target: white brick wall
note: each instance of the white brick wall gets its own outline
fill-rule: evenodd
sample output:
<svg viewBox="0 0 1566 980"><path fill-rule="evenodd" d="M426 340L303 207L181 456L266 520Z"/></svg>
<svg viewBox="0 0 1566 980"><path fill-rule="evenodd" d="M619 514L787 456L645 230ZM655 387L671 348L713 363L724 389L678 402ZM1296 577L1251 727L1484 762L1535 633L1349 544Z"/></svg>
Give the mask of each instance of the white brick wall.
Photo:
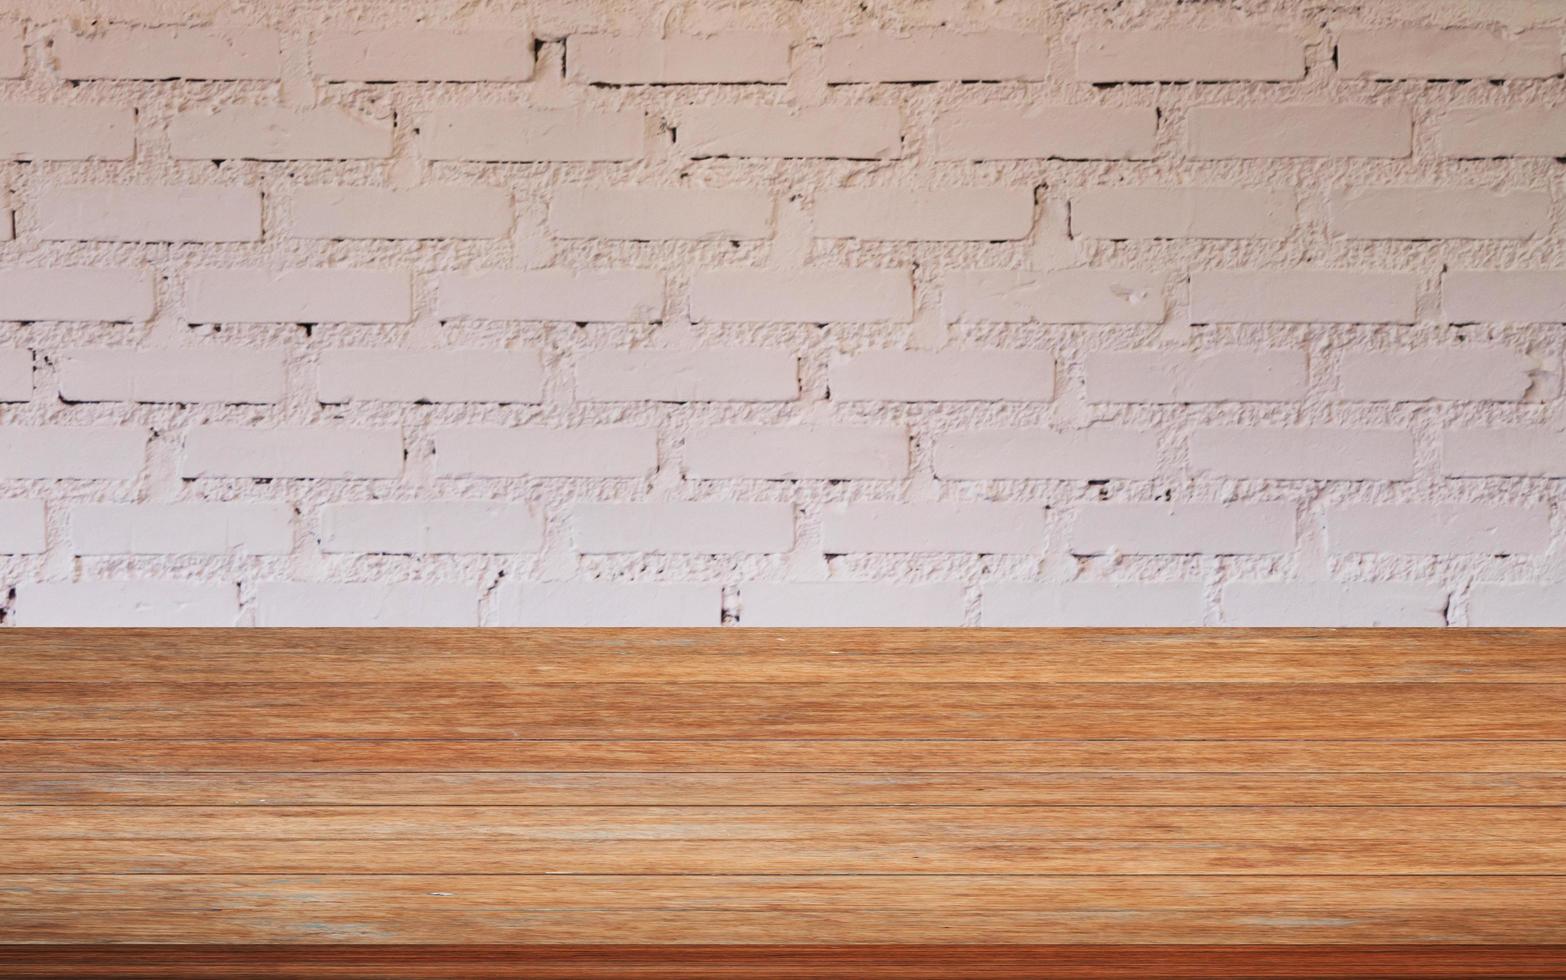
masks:
<svg viewBox="0 0 1566 980"><path fill-rule="evenodd" d="M887 625L1561 625L1566 601L1566 244L1562 240L1566 10L1549 3L1045 3L696 4L670 12L642 0L492 4L28 0L0 21L0 624Z"/></svg>

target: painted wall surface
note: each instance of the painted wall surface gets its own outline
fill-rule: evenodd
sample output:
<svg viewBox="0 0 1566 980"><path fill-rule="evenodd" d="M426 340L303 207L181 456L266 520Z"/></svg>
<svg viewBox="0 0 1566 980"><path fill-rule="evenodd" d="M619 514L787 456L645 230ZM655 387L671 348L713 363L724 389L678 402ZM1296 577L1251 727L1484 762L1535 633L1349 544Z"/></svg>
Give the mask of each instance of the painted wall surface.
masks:
<svg viewBox="0 0 1566 980"><path fill-rule="evenodd" d="M806 625L1566 625L1566 337L1564 3L1540 0L1183 3L991 0L672 2L10 0L0 21L0 612L10 625Z"/></svg>

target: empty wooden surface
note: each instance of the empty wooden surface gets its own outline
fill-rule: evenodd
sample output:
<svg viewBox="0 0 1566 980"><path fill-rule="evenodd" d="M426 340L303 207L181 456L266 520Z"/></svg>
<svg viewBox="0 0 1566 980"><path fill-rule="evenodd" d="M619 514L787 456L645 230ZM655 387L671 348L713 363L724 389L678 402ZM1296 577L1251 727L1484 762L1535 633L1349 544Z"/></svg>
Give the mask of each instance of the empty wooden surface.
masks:
<svg viewBox="0 0 1566 980"><path fill-rule="evenodd" d="M1162 975L1228 975L1206 949L1447 949L1448 960L1384 960L1385 975L1496 975L1467 946L1522 947L1505 975L1547 976L1545 946L1566 943L1566 631L875 630L111 631L0 630L0 941L28 955L0 955L0 975L136 975L140 945L115 974L90 954L98 944L209 943L188 975L239 975L244 951L267 945L539 946L540 960L471 958L466 975L594 975L559 944L625 951L620 976L705 975L702 954L669 975L636 958L663 944L797 948L765 975L838 976L805 955L816 945L899 943L932 948L928 975L951 975L938 950L957 943L1046 948L1107 944L1194 951ZM319 960L314 975L403 975L394 962ZM1251 976L1291 975L1257 958ZM287 975L261 956L252 975Z"/></svg>

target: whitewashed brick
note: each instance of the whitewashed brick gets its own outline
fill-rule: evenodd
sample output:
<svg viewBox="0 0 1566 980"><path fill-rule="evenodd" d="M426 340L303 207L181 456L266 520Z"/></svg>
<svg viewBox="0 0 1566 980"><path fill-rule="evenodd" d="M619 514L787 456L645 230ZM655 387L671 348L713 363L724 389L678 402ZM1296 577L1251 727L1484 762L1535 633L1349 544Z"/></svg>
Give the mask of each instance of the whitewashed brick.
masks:
<svg viewBox="0 0 1566 980"><path fill-rule="evenodd" d="M995 241L1025 239L1032 229L1034 196L1031 188L985 187L914 191L886 188L825 189L816 194L814 212L815 232L818 237L878 240L926 241Z"/></svg>
<svg viewBox="0 0 1566 980"><path fill-rule="evenodd" d="M1329 548L1334 553L1382 553L1415 555L1460 554L1499 555L1545 552L1549 544L1549 509L1542 506L1494 506L1475 503L1439 504L1345 505L1327 510L1326 523Z"/></svg>
<svg viewBox="0 0 1566 980"><path fill-rule="evenodd" d="M1174 403L1303 401L1308 387L1307 355L1301 350L1222 349L1196 353L1156 350L1104 351L1089 352L1085 359L1087 399L1091 402L1125 402Z"/></svg>
<svg viewBox="0 0 1566 980"><path fill-rule="evenodd" d="M794 510L791 504L719 501L608 503L579 501L574 506L572 518L573 540L578 553L634 553L641 552L695 554L775 553L789 551L794 545Z"/></svg>
<svg viewBox="0 0 1566 980"><path fill-rule="evenodd" d="M359 31L332 31L317 37L311 47L310 64L314 74L328 81L367 81L374 82L429 81L473 82L482 81L525 81L532 77L534 66L533 38L529 32L504 30L460 31L419 28Z"/></svg>
<svg viewBox="0 0 1566 980"><path fill-rule="evenodd" d="M1360 157L1385 158L1409 157L1412 147L1412 115L1406 106L1332 105L1275 105L1207 106L1191 108L1187 117L1189 155L1204 159Z"/></svg>
<svg viewBox="0 0 1566 980"><path fill-rule="evenodd" d="M1031 582L989 582L982 585L980 625L990 627L1190 627L1203 625L1203 589L1201 583L1173 582L1073 582L1060 584Z"/></svg>
<svg viewBox="0 0 1566 980"><path fill-rule="evenodd" d="M21 78L25 74L26 62L26 55L22 25L18 23L0 23L0 78Z"/></svg>
<svg viewBox="0 0 1566 980"><path fill-rule="evenodd" d="M1442 457L1442 473L1447 476L1464 477L1504 476L1543 477L1566 477L1566 432L1534 428L1489 428L1448 431L1444 435Z"/></svg>
<svg viewBox="0 0 1566 980"><path fill-rule="evenodd" d="M692 429L684 437L686 476L699 479L903 479L909 474L909 434L906 428L830 425L751 426L733 425Z"/></svg>
<svg viewBox="0 0 1566 980"><path fill-rule="evenodd" d="M1070 227L1073 237L1113 239L1282 239L1295 229L1298 205L1294 191L1282 188L1196 187L1088 187L1070 194Z"/></svg>
<svg viewBox="0 0 1566 980"><path fill-rule="evenodd" d="M56 70L65 79L212 80L279 79L282 67L279 34L263 28L222 28L106 26L89 35L61 32L53 37L49 51Z"/></svg>
<svg viewBox="0 0 1566 980"><path fill-rule="evenodd" d="M1309 269L1285 270L1228 270L1192 271L1190 278L1192 323L1222 323L1313 322L1320 323L1415 323L1418 276L1404 273Z"/></svg>
<svg viewBox="0 0 1566 980"><path fill-rule="evenodd" d="M828 84L891 82L988 81L1035 81L1047 78L1048 44L1042 35L991 31L959 31L923 28L903 34L881 33L852 34L831 39L824 46L825 75Z"/></svg>
<svg viewBox="0 0 1566 980"><path fill-rule="evenodd" d="M11 555L43 553L46 548L46 514L44 501L25 499L2 499L0 503L0 554Z"/></svg>
<svg viewBox="0 0 1566 980"><path fill-rule="evenodd" d="M880 350L863 352L831 363L829 374L829 393L834 401L1050 401L1054 396L1055 360L1051 354L1030 350L945 350L935 351Z"/></svg>
<svg viewBox="0 0 1566 980"><path fill-rule="evenodd" d="M238 588L233 584L149 580L143 581L59 582L22 584L16 591L15 624L30 627L225 627L235 625L239 614Z"/></svg>
<svg viewBox="0 0 1566 980"><path fill-rule="evenodd" d="M1008 270L947 272L943 280L942 312L947 322L1020 322L1113 324L1120 323L1159 323L1165 318L1164 274L1125 270L1069 270L1046 272Z"/></svg>
<svg viewBox="0 0 1566 980"><path fill-rule="evenodd" d="M1266 502L1246 504L1222 503L1136 503L1087 505L1079 510L1068 541L1072 553L1082 555L1113 553L1140 554L1273 554L1292 551L1295 544L1295 504Z"/></svg>
<svg viewBox="0 0 1566 980"><path fill-rule="evenodd" d="M30 400L33 394L33 353L29 350L0 349L0 402L22 402Z"/></svg>
<svg viewBox="0 0 1566 980"><path fill-rule="evenodd" d="M222 425L196 425L186 433L180 464L181 478L331 478L350 479L396 478L402 473L404 455L401 432L395 428L354 428L322 425L245 428Z"/></svg>
<svg viewBox="0 0 1566 980"><path fill-rule="evenodd" d="M1532 584L1480 583L1471 588L1468 611L1468 625L1478 627L1566 627L1566 583Z"/></svg>
<svg viewBox="0 0 1566 980"><path fill-rule="evenodd" d="M261 194L257 188L229 186L55 186L41 188L34 205L34 220L38 237L48 240L139 242L230 242L259 240L261 236Z"/></svg>
<svg viewBox="0 0 1566 980"><path fill-rule="evenodd" d="M1328 205L1332 232L1350 239L1525 239L1549 233L1551 198L1547 191L1511 191L1472 187L1363 187L1333 192Z"/></svg>
<svg viewBox="0 0 1566 980"><path fill-rule="evenodd" d="M571 35L566 43L567 77L592 84L607 85L652 85L706 83L782 83L788 81L790 66L790 36L785 32L731 31L700 35L682 34L673 35L588 33Z"/></svg>
<svg viewBox="0 0 1566 980"><path fill-rule="evenodd" d="M1370 79L1438 79L1442 80L1540 78L1557 76L1562 72L1561 35L1554 29L1537 29L1506 33L1480 28L1437 27L1402 27L1376 30L1351 30L1341 33L1335 49L1339 77Z"/></svg>
<svg viewBox="0 0 1566 980"><path fill-rule="evenodd" d="M949 110L936 119L933 138L936 160L998 160L1039 158L1072 159L1149 159L1154 156L1158 122L1157 111L1151 107L1049 106L1028 108L980 107Z"/></svg>
<svg viewBox="0 0 1566 980"><path fill-rule="evenodd" d="M728 348L711 350L687 351L647 349L585 352L577 356L575 374L577 399L587 401L653 401L676 402L703 401L793 401L799 397L798 362L794 353L780 349Z"/></svg>
<svg viewBox="0 0 1566 980"><path fill-rule="evenodd" d="M1221 597L1226 625L1250 627L1445 627L1449 593L1440 587L1416 583L1388 582L1233 582L1225 586Z"/></svg>
<svg viewBox="0 0 1566 980"><path fill-rule="evenodd" d="M752 582L741 585L739 624L748 627L962 627L965 616L965 587L956 583L898 584L871 582L833 582Z"/></svg>
<svg viewBox="0 0 1566 980"><path fill-rule="evenodd" d="M994 429L937 435L934 447L934 471L937 477L953 479L1149 479L1157 474L1159 436L1154 431L1096 428L1064 432L1041 429Z"/></svg>
<svg viewBox="0 0 1566 980"><path fill-rule="evenodd" d="M1521 401L1547 368L1537 356L1506 348L1448 347L1398 351L1345 351L1340 362L1338 398L1350 401L1417 401L1440 400Z"/></svg>
<svg viewBox="0 0 1566 980"><path fill-rule="evenodd" d="M542 477L645 478L651 476L658 466L657 433L655 429L613 426L572 428L514 427L498 428L488 427L437 429L434 434L436 472L440 477Z"/></svg>
<svg viewBox="0 0 1566 980"><path fill-rule="evenodd" d="M810 269L794 271L752 268L730 268L695 273L690 286L690 316L697 321L818 322L908 322L913 316L913 281L908 269Z"/></svg>
<svg viewBox="0 0 1566 980"><path fill-rule="evenodd" d="M0 320L25 321L145 321L154 314L153 282L150 273L137 269L52 267L0 269Z"/></svg>
<svg viewBox="0 0 1566 980"><path fill-rule="evenodd" d="M1374 429L1246 427L1242 428L1209 428L1193 430L1190 439L1191 471L1200 476L1249 479L1352 480L1410 480L1414 474L1414 434L1408 430Z"/></svg>
<svg viewBox="0 0 1566 980"><path fill-rule="evenodd" d="M646 144L645 118L639 110L602 111L583 109L516 108L507 106L479 106L432 110L418 120L418 149L425 159L505 162L578 161L621 161L642 158Z"/></svg>
<svg viewBox="0 0 1566 980"><path fill-rule="evenodd" d="M1265 29L1211 30L1160 27L1146 30L1088 32L1076 45L1076 78L1091 83L1140 82L1290 81L1305 77L1304 42L1298 35Z"/></svg>
<svg viewBox="0 0 1566 980"><path fill-rule="evenodd" d="M705 106L685 108L678 116L675 147L690 158L735 157L883 159L898 158L902 150L901 118L897 107L875 106L822 106L793 109L777 106Z"/></svg>
<svg viewBox="0 0 1566 980"><path fill-rule="evenodd" d="M550 231L557 238L597 238L645 241L672 240L760 240L772 236L774 203L769 193L741 188L649 188L565 187L554 190L549 216Z"/></svg>
<svg viewBox="0 0 1566 980"><path fill-rule="evenodd" d="M826 554L873 553L935 553L1042 554L1046 544L1045 509L1042 505L1005 503L907 503L853 502L827 505L821 519L822 546Z"/></svg>
<svg viewBox="0 0 1566 980"><path fill-rule="evenodd" d="M140 475L144 465L149 432L142 427L27 426L10 423L0 427L0 479L134 479Z"/></svg>
<svg viewBox="0 0 1566 980"><path fill-rule="evenodd" d="M393 137L391 121L371 118L355 112L332 106L302 109L267 106L233 106L224 108L193 110L179 113L167 124L170 154L177 160L220 160L225 159L280 160L308 159L315 160L377 159L391 157Z"/></svg>
<svg viewBox="0 0 1566 980"><path fill-rule="evenodd" d="M0 159L23 160L129 160L134 154L136 111L130 108L105 105L46 105L8 103L0 105Z"/></svg>
<svg viewBox="0 0 1566 980"><path fill-rule="evenodd" d="M164 349L127 349L69 350L55 358L60 398L75 402L122 401L149 403L223 402L227 404L281 402L285 391L285 355L280 351L228 348Z"/></svg>
<svg viewBox="0 0 1566 980"><path fill-rule="evenodd" d="M434 186L411 188L388 188L316 186L295 188L292 197L293 220L291 232L294 237L310 239L475 239L502 238L510 234L514 220L511 195L506 189L494 187Z"/></svg>
<svg viewBox="0 0 1566 980"><path fill-rule="evenodd" d="M291 508L285 503L220 503L196 502L164 504L89 504L72 507L70 514L72 553L78 555L145 555L168 554L211 555L287 555L292 547Z"/></svg>
<svg viewBox="0 0 1566 980"><path fill-rule="evenodd" d="M1566 157L1566 108L1550 108L1531 106L1502 107L1454 108L1438 115L1434 121L1440 153L1446 157L1468 159L1519 157Z"/></svg>
<svg viewBox="0 0 1566 980"><path fill-rule="evenodd" d="M321 550L325 553L409 554L501 554L535 552L543 547L544 521L528 504L493 501L433 501L411 502L356 502L324 505L321 511Z"/></svg>
<svg viewBox="0 0 1566 980"><path fill-rule="evenodd" d="M194 323L326 322L331 323L404 323L412 320L412 285L407 272L376 269L294 269L280 271L256 268L192 270L188 275L184 308L186 321Z"/></svg>
<svg viewBox="0 0 1566 980"><path fill-rule="evenodd" d="M1566 270L1448 270L1442 277L1443 310L1449 323L1506 322L1537 323L1566 323Z"/></svg>
<svg viewBox="0 0 1566 980"><path fill-rule="evenodd" d="M500 270L470 274L449 274L438 276L436 314L443 319L464 317L480 319L591 322L646 322L662 318L665 285L661 274L648 270L584 270L552 269L535 271Z"/></svg>
<svg viewBox="0 0 1566 980"><path fill-rule="evenodd" d="M434 403L536 403L543 399L544 368L538 352L529 350L408 351L355 349L321 351L317 369L318 397L322 403L332 404L356 401L378 401Z"/></svg>
<svg viewBox="0 0 1566 980"><path fill-rule="evenodd" d="M478 594L473 586L455 583L423 582L363 583L301 582L265 582L258 584L255 605L257 627L454 627L478 625Z"/></svg>
<svg viewBox="0 0 1566 980"><path fill-rule="evenodd" d="M495 625L521 627L675 627L718 626L722 619L722 589L718 584L647 582L508 582L502 583L496 591L494 603Z"/></svg>

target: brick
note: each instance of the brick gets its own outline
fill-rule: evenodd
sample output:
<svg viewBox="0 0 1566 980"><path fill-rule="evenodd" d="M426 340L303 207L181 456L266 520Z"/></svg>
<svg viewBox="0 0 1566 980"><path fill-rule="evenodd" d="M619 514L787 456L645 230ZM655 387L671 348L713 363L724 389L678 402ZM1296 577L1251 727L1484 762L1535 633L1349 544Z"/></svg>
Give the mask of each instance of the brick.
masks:
<svg viewBox="0 0 1566 980"><path fill-rule="evenodd" d="M256 625L262 627L453 627L478 625L478 597L475 588L465 584L433 582L358 583L312 582L262 582L256 589Z"/></svg>
<svg viewBox="0 0 1566 980"><path fill-rule="evenodd" d="M1438 115L1433 122L1440 154L1450 158L1473 159L1517 157L1566 157L1566 108L1519 106L1509 108L1483 107L1450 109Z"/></svg>
<svg viewBox="0 0 1566 980"><path fill-rule="evenodd" d="M722 589L718 584L675 582L509 582L502 583L497 589L494 604L495 625L519 627L673 627L716 626L722 622Z"/></svg>
<svg viewBox="0 0 1566 980"><path fill-rule="evenodd" d="M853 34L831 39L824 46L825 75L828 84L891 82L993 81L1035 81L1047 78L1048 44L1042 35L993 31L962 32L942 29L917 29L904 34L882 33Z"/></svg>
<svg viewBox="0 0 1566 980"><path fill-rule="evenodd" d="M1232 582L1223 588L1222 599L1225 625L1249 627L1445 627L1449 592L1439 587L1416 583L1392 582Z"/></svg>
<svg viewBox="0 0 1566 980"><path fill-rule="evenodd" d="M321 507L321 550L325 553L408 554L499 554L537 552L543 545L544 521L527 503L464 501L370 502L330 504Z"/></svg>
<svg viewBox="0 0 1566 980"><path fill-rule="evenodd" d="M1070 552L1080 555L1115 553L1134 554L1274 554L1292 551L1295 545L1295 504L1266 502L1246 504L1222 503L1138 503L1086 505L1079 510L1069 538Z"/></svg>
<svg viewBox="0 0 1566 980"><path fill-rule="evenodd" d="M936 119L933 138L936 160L1085 159L1151 159L1154 155L1159 116L1153 107L1050 106L1029 108L977 107L945 111Z"/></svg>
<svg viewBox="0 0 1566 980"><path fill-rule="evenodd" d="M532 77L534 66L533 38L529 32L488 29L469 32L420 28L364 31L336 31L317 36L310 50L310 66L315 75L328 81L398 82L403 81L493 82L526 81Z"/></svg>
<svg viewBox="0 0 1566 980"><path fill-rule="evenodd" d="M905 503L853 502L828 505L821 517L822 547L826 554L889 553L1041 554L1046 544L1045 509L1042 505L1005 503Z"/></svg>
<svg viewBox="0 0 1566 980"><path fill-rule="evenodd" d="M35 231L41 239L63 241L160 242L233 242L261 239L261 194L257 188L213 186L101 186L48 186L41 188L34 206Z"/></svg>
<svg viewBox="0 0 1566 980"><path fill-rule="evenodd" d="M135 322L149 320L155 311L152 276L144 270L132 269L70 267L0 269L0 320L23 321L90 321Z"/></svg>
<svg viewBox="0 0 1566 980"><path fill-rule="evenodd" d="M1329 200L1330 227L1333 233L1351 239L1391 239L1414 240L1453 239L1527 239L1549 233L1551 198L1547 191L1508 191L1474 187L1363 187L1333 192Z"/></svg>
<svg viewBox="0 0 1566 980"><path fill-rule="evenodd" d="M395 478L401 475L404 455L401 432L395 428L356 428L333 426L285 426L266 428L245 428L222 425L195 425L186 433L179 474L183 478L323 478L356 479Z"/></svg>
<svg viewBox="0 0 1566 980"><path fill-rule="evenodd" d="M501 106L438 109L425 113L418 121L418 150L424 158L432 160L460 160L489 162L620 161L640 159L644 154L646 138L644 113L632 110L602 111L573 108L554 109Z"/></svg>
<svg viewBox="0 0 1566 980"><path fill-rule="evenodd" d="M336 107L296 109L268 106L235 106L220 108L179 112L169 123L167 132L171 157L177 160L328 160L383 159L391 156L393 139L392 121L376 119Z"/></svg>
<svg viewBox="0 0 1566 980"><path fill-rule="evenodd" d="M1113 324L1124 323L1159 323L1165 318L1164 274L1124 270L1073 270L1046 272L1006 270L948 272L943 279L942 313L947 322L1009 322Z"/></svg>
<svg viewBox="0 0 1566 980"><path fill-rule="evenodd" d="M436 312L443 320L464 317L477 319L587 322L650 322L663 316L664 286L662 274L648 270L582 270L552 269L537 271L501 270L471 274L449 274L438 277Z"/></svg>
<svg viewBox="0 0 1566 980"><path fill-rule="evenodd" d="M1293 190L1280 188L1202 187L1124 187L1085 188L1070 194L1070 229L1073 237L1119 240L1134 239L1281 239L1289 236L1296 226L1298 204Z"/></svg>
<svg viewBox="0 0 1566 980"><path fill-rule="evenodd" d="M1193 107L1187 115L1188 151L1192 157L1203 159L1366 157L1377 158L1407 158L1412 152L1412 117L1408 108L1400 106L1341 105L1269 105Z"/></svg>
<svg viewBox="0 0 1566 980"><path fill-rule="evenodd" d="M14 22L0 24L0 78L21 78L25 75L26 63L25 41L22 25Z"/></svg>
<svg viewBox="0 0 1566 980"><path fill-rule="evenodd" d="M1562 69L1561 38L1557 30L1540 29L1506 33L1484 29L1448 27L1432 28L1403 27L1386 29L1344 31L1337 40L1336 51L1338 74L1341 78L1442 80L1544 78L1560 75Z"/></svg>
<svg viewBox="0 0 1566 980"><path fill-rule="evenodd" d="M1157 474L1159 439L1157 432L1095 427L1076 431L1062 432L1043 429L997 429L939 434L934 441L934 472L937 477L952 479L1037 479L1082 480L1119 478L1128 479L1149 479Z"/></svg>
<svg viewBox="0 0 1566 980"><path fill-rule="evenodd" d="M397 351L399 350L322 350L317 365L318 397L322 403L332 404L359 401L439 403L535 403L543 400L544 368L538 352L530 350Z"/></svg>
<svg viewBox="0 0 1566 980"><path fill-rule="evenodd" d="M1091 351L1085 357L1086 392L1089 402L1203 403L1216 402L1274 402L1303 400L1308 389L1308 366L1305 351L1295 350L1220 349L1196 353L1155 350Z"/></svg>
<svg viewBox="0 0 1566 980"><path fill-rule="evenodd" d="M965 624L965 588L957 583L899 584L875 582L752 582L741 585L739 624L748 627L956 627Z"/></svg>
<svg viewBox="0 0 1566 980"><path fill-rule="evenodd" d="M434 434L436 472L439 477L539 477L648 478L658 467L657 433L655 429L613 426L563 429L531 427L437 429Z"/></svg>
<svg viewBox="0 0 1566 980"><path fill-rule="evenodd" d="M1542 323L1566 323L1566 270L1447 270L1442 277L1442 293L1443 309L1447 322L1455 324L1497 322Z"/></svg>
<svg viewBox="0 0 1566 980"><path fill-rule="evenodd" d="M285 355L282 351L233 348L184 348L180 349L110 349L66 351L56 358L60 398L74 402L124 401L147 403L276 403L285 395Z"/></svg>
<svg viewBox="0 0 1566 980"><path fill-rule="evenodd" d="M579 553L635 553L639 552L695 554L779 553L792 549L794 542L794 507L786 503L756 503L727 501L606 503L579 501L574 506L572 521L574 546Z"/></svg>
<svg viewBox="0 0 1566 980"><path fill-rule="evenodd" d="M65 79L190 80L268 80L281 78L282 60L278 32L259 28L223 28L107 26L88 36L63 32L54 36L49 49L56 72Z"/></svg>
<svg viewBox="0 0 1566 980"><path fill-rule="evenodd" d="M1468 625L1476 627L1566 627L1566 584L1558 583L1535 584L1481 583L1472 587L1468 609Z"/></svg>
<svg viewBox="0 0 1566 980"><path fill-rule="evenodd" d="M691 351L645 349L585 352L577 356L575 375L576 397L583 401L653 401L676 402L703 401L793 401L799 397L798 365L796 355L784 350L744 348Z"/></svg>
<svg viewBox="0 0 1566 980"><path fill-rule="evenodd" d="M29 350L0 349L0 402L28 402L33 396L33 353Z"/></svg>
<svg viewBox="0 0 1566 980"><path fill-rule="evenodd" d="M554 190L548 219L551 233L557 238L598 238L644 241L673 240L757 240L772 237L774 202L768 193L740 188L654 188L564 187Z"/></svg>
<svg viewBox="0 0 1566 980"><path fill-rule="evenodd" d="M129 108L105 105L40 105L9 103L0 105L0 159L45 161L52 160L129 160L134 153L136 110Z"/></svg>
<svg viewBox="0 0 1566 980"><path fill-rule="evenodd" d="M987 582L982 587L980 624L987 627L1191 627L1203 625L1203 588L1200 583L1170 582L1073 582L1060 584L1029 582Z"/></svg>
<svg viewBox="0 0 1566 980"><path fill-rule="evenodd" d="M157 555L174 554L230 556L287 555L292 549L292 509L285 503L218 503L198 502L161 504L89 504L72 507L70 517L72 553L76 555Z"/></svg>
<svg viewBox="0 0 1566 980"><path fill-rule="evenodd" d="M999 241L1026 238L1032 229L1034 196L1031 188L986 187L915 191L881 188L825 189L815 195L814 228L817 237L877 240L926 241Z"/></svg>
<svg viewBox="0 0 1566 980"><path fill-rule="evenodd" d="M789 80L791 39L785 32L729 31L702 35L680 34L673 35L588 33L571 35L566 42L566 62L569 79L600 85L654 85L708 83L783 83Z"/></svg>
<svg viewBox="0 0 1566 980"><path fill-rule="evenodd" d="M1489 428L1448 431L1444 434L1442 456L1442 473L1447 476L1466 477L1501 476L1566 478L1566 433L1538 428Z"/></svg>
<svg viewBox="0 0 1566 980"><path fill-rule="evenodd" d="M1054 394L1055 360L1051 354L1030 350L944 350L934 351L879 350L860 353L832 363L829 374L829 391L833 401L1050 401Z"/></svg>
<svg viewBox="0 0 1566 980"><path fill-rule="evenodd" d="M1480 348L1467 346L1400 351L1345 351L1339 366L1338 399L1352 401L1423 401L1438 400L1521 401L1546 370L1545 364L1533 355L1505 348Z"/></svg>
<svg viewBox="0 0 1566 980"><path fill-rule="evenodd" d="M688 430L684 439L686 476L697 479L756 479L779 480L818 479L904 479L909 473L909 433L905 427L817 425L761 426L729 425Z"/></svg>
<svg viewBox="0 0 1566 980"><path fill-rule="evenodd" d="M1076 79L1093 83L1146 82L1295 81L1305 77L1304 40L1295 34L1260 29L1212 30L1159 28L1147 30L1117 31L1090 31L1080 39L1076 49Z"/></svg>
<svg viewBox="0 0 1566 980"><path fill-rule="evenodd" d="M511 194L503 188L489 187L437 186L393 189L389 188L316 186L295 188L292 198L292 236L309 239L479 239L502 238L510 234L514 221Z"/></svg>
<svg viewBox="0 0 1566 980"><path fill-rule="evenodd" d="M675 147L690 158L729 157L887 159L902 156L901 116L897 108L890 106L811 107L796 109L777 106L703 106L685 108L678 117Z"/></svg>
<svg viewBox="0 0 1566 980"><path fill-rule="evenodd" d="M1199 323L1414 323L1419 280L1414 274L1311 269L1293 269L1280 271L1250 270L1192 271L1190 278L1192 322Z"/></svg>
<svg viewBox="0 0 1566 980"><path fill-rule="evenodd" d="M1497 555L1544 552L1548 547L1550 538L1548 507L1494 506L1473 503L1439 504L1345 505L1327 510L1326 523L1329 550L1334 554L1375 553L1418 555L1460 554Z"/></svg>
<svg viewBox="0 0 1566 980"><path fill-rule="evenodd" d="M690 286L690 316L697 321L790 322L909 322L913 315L913 280L906 269L809 269L793 271L756 268L731 268L696 272Z"/></svg>
<svg viewBox="0 0 1566 980"><path fill-rule="evenodd" d="M239 614L238 590L234 584L149 580L143 581L62 582L32 583L18 586L14 615L17 626L37 627L234 627Z"/></svg>
<svg viewBox="0 0 1566 980"><path fill-rule="evenodd" d="M199 269L188 272L184 312L188 323L299 323L405 323L412 320L412 286L408 273L377 269L295 269L279 271L257 268Z"/></svg>
<svg viewBox="0 0 1566 980"><path fill-rule="evenodd" d="M141 427L24 426L13 422L0 427L0 479L136 479L144 467L149 431Z"/></svg>
<svg viewBox="0 0 1566 980"><path fill-rule="evenodd" d="M1410 430L1370 429L1247 427L1243 428L1204 428L1193 431L1190 438L1191 471L1198 476L1247 479L1349 480L1408 480L1414 476L1414 439Z"/></svg>
<svg viewBox="0 0 1566 980"><path fill-rule="evenodd" d="M46 551L46 520L45 503L41 500L19 499L0 499L0 555L38 554Z"/></svg>

